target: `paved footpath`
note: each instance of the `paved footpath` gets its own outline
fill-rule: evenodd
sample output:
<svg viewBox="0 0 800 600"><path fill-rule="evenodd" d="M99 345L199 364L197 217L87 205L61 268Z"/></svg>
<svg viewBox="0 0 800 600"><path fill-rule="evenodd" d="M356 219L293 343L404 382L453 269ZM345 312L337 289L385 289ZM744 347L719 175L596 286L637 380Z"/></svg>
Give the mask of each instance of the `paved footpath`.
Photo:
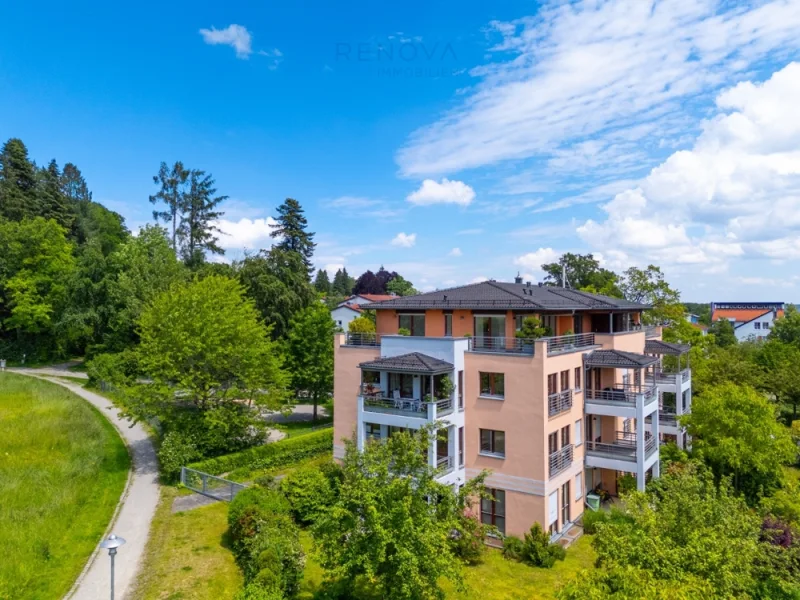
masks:
<svg viewBox="0 0 800 600"><path fill-rule="evenodd" d="M96 407L118 430L128 446L133 460L133 473L113 523L108 530L125 539L127 543L118 552L115 562L115 582L116 598L124 600L133 588L143 558L152 520L160 497L157 460L154 448L146 431L138 424L131 426L129 421L118 416L117 410L109 400L77 385L61 380L46 378L77 394ZM98 548L66 598L73 600L95 600L108 598L110 591L110 560L106 551ZM8 369L22 374L38 376L30 370Z"/></svg>

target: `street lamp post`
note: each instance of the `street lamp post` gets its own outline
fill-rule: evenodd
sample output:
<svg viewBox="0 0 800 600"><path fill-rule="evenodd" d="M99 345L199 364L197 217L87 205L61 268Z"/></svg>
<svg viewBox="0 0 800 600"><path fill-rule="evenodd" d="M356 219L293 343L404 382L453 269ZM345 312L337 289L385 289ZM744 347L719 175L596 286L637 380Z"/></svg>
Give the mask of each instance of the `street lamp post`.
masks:
<svg viewBox="0 0 800 600"><path fill-rule="evenodd" d="M113 600L115 596L114 587L114 572L115 556L118 548L125 544L126 540L113 534L112 533L109 537L101 542L100 547L109 550L109 554L111 562L110 597Z"/></svg>

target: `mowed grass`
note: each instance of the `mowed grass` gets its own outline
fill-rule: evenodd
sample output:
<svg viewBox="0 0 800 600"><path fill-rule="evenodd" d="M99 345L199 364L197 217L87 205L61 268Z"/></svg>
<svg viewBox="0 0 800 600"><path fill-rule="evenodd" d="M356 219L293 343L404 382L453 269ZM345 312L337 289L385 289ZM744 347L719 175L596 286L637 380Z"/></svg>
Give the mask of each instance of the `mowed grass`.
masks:
<svg viewBox="0 0 800 600"><path fill-rule="evenodd" d="M87 402L56 384L9 373L0 373L0 600L54 600L62 597L73 584L108 525L126 482L130 461L127 449L113 426Z"/></svg>
<svg viewBox="0 0 800 600"><path fill-rule="evenodd" d="M131 596L132 600L231 600L242 586L243 579L229 546L227 519L228 503L221 502L184 512L172 514L171 506L179 491L174 488L165 487L152 525L145 558L136 587Z"/></svg>

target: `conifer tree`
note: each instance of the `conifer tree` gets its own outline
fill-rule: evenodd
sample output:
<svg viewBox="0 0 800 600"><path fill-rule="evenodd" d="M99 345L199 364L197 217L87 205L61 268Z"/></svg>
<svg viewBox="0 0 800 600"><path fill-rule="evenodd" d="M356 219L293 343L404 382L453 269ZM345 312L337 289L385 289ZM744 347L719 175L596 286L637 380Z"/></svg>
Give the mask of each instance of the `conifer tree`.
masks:
<svg viewBox="0 0 800 600"><path fill-rule="evenodd" d="M316 245L313 241L314 233L306 231L308 225L303 209L298 201L288 197L277 209L278 214L274 219L278 222L272 226L271 238L282 238L276 246L282 249L297 252L301 255L309 277L312 271L311 259Z"/></svg>

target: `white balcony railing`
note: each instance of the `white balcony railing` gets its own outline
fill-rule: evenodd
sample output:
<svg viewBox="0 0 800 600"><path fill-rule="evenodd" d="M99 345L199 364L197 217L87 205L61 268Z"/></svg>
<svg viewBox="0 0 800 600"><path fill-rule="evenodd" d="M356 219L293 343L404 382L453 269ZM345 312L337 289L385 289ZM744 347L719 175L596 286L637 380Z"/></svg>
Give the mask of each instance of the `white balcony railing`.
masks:
<svg viewBox="0 0 800 600"><path fill-rule="evenodd" d="M441 471L442 475L453 471L454 467L454 458L451 456L437 456L437 470Z"/></svg>
<svg viewBox="0 0 800 600"><path fill-rule="evenodd" d="M535 347L535 340L531 338L501 337L489 336L475 336L470 339L469 350L477 352L504 353L530 355L534 355Z"/></svg>
<svg viewBox="0 0 800 600"><path fill-rule="evenodd" d="M549 455L549 477L551 478L562 472L570 467L573 461L574 449L573 445L570 444L563 447L559 450Z"/></svg>

